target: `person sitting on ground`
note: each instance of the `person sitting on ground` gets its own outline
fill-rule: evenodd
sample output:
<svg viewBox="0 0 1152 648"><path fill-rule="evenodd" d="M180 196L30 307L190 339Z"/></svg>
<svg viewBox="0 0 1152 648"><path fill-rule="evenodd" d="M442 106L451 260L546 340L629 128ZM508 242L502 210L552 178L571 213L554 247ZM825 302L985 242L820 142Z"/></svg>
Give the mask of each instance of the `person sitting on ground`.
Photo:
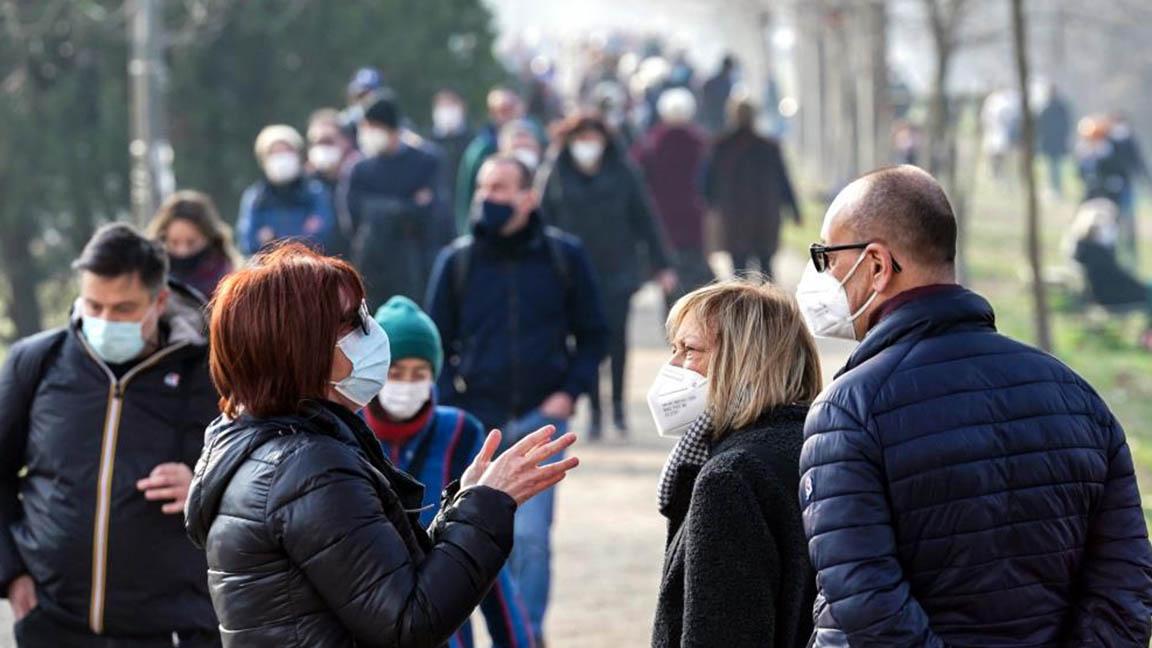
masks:
<svg viewBox="0 0 1152 648"><path fill-rule="evenodd" d="M1123 307L1134 307L1145 310L1149 315L1149 324L1140 339L1141 346L1152 349L1152 287L1131 273L1118 262L1116 249L1120 226L1119 211L1115 203L1105 198L1096 198L1084 202L1079 208L1070 232L1069 245L1072 258L1083 268L1087 300L1108 309Z"/></svg>

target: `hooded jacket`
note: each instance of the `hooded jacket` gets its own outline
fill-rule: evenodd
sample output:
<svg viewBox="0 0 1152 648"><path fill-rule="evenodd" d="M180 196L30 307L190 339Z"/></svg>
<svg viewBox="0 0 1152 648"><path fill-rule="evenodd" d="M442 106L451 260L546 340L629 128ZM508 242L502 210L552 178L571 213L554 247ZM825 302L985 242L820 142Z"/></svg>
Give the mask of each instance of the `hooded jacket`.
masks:
<svg viewBox="0 0 1152 648"><path fill-rule="evenodd" d="M485 487L446 491L441 510L427 533L418 525L424 487L387 461L379 444L363 421L341 406L329 402L304 401L298 414L264 419L242 416L234 420L222 417L209 428L187 504L187 529L194 542L207 551L209 583L225 646L322 648L332 646L440 647L465 622L492 585L511 550L515 503L507 494Z"/></svg>
<svg viewBox="0 0 1152 648"><path fill-rule="evenodd" d="M214 630L216 621L207 592L204 555L187 540L180 516L161 512L163 502L146 500L135 484L161 463L180 462L192 467L200 453L204 428L217 415L216 392L209 379L203 303L183 285L172 283L166 312L161 316L162 347L118 376L91 349L81 334L79 312L69 325L15 343L0 373L0 594L16 577L27 573L35 580L40 607L69 625L112 636L169 634L176 630Z"/></svg>

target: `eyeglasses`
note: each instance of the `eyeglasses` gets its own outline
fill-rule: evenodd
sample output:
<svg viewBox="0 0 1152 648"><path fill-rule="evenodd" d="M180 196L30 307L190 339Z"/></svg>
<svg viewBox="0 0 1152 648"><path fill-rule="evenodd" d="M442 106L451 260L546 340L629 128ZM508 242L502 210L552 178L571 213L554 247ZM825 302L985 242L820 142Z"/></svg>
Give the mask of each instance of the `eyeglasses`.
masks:
<svg viewBox="0 0 1152 648"><path fill-rule="evenodd" d="M357 310L347 313L341 318L340 322L343 328L351 327L352 328L359 328L364 335L368 335L370 330L369 323L371 316L367 306L366 301L362 301Z"/></svg>
<svg viewBox="0 0 1152 648"><path fill-rule="evenodd" d="M873 243L871 242L858 243L834 246L827 246L819 243L815 243L810 246L810 253L811 259L816 270L821 273L825 272L829 265L828 257L829 253L848 250L863 250ZM893 270L898 273L902 271L900 264L892 257Z"/></svg>

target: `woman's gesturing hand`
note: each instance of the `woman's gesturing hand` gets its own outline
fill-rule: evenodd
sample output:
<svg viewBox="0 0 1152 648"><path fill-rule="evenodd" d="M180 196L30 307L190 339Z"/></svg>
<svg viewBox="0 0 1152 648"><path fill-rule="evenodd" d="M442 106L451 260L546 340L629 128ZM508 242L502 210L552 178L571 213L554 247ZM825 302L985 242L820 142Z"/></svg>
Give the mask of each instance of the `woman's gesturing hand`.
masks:
<svg viewBox="0 0 1152 648"><path fill-rule="evenodd" d="M490 432L480 452L461 478L461 488L483 485L504 492L513 498L519 505L564 479L568 471L579 465L578 457L569 457L558 462L541 466L540 464L573 444L576 440L575 433L569 433L551 441L556 428L550 425L541 428L523 438L497 458L493 459L501 440L501 433L498 429Z"/></svg>

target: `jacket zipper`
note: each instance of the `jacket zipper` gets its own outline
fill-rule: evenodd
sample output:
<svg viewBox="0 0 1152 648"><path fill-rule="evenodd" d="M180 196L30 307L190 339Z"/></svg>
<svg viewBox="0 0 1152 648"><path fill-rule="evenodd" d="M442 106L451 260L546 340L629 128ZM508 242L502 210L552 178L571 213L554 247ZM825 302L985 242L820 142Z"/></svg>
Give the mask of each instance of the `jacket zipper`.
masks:
<svg viewBox="0 0 1152 648"><path fill-rule="evenodd" d="M110 386L100 456L93 535L92 578L89 615L89 627L95 635L103 635L107 577L107 559L111 501L116 449L126 387L132 378L174 352L187 346L188 342L181 342L160 351L131 369L119 381L103 360L96 355L82 335L78 335L82 345L91 358L103 369L110 382Z"/></svg>

